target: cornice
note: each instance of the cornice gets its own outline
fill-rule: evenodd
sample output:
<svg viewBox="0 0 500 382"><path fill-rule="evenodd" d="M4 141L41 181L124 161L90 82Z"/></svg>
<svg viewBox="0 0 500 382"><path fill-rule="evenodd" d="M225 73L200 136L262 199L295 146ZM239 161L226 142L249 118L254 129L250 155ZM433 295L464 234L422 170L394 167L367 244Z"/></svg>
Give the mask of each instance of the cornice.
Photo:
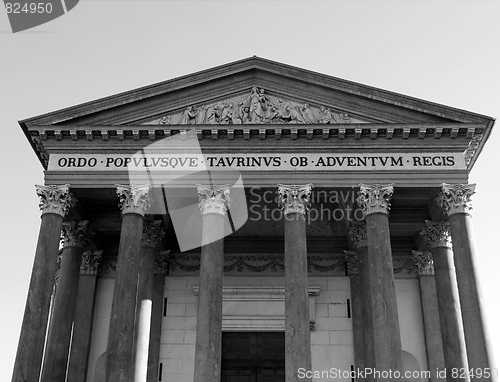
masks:
<svg viewBox="0 0 500 382"><path fill-rule="evenodd" d="M264 140L289 140L290 142L302 140L319 142L329 140L341 142L348 138L364 142L368 141L387 140L398 138L405 140L429 140L462 139L470 140L464 154L470 171L487 137L485 126L481 124L461 124L457 123L437 124L369 124L301 125L284 125L270 124L246 125L206 125L191 125L200 141L215 141L224 140L230 148L231 141L249 141L255 144ZM122 143L144 141L144 143L163 139L174 135L186 133L187 129L182 125L165 126L161 125L83 126L68 125L52 126L37 126L30 127L27 135L42 164L47 167L49 155L44 143L48 141L66 143L74 141L88 142L97 141L111 141L115 143Z"/></svg>
<svg viewBox="0 0 500 382"><path fill-rule="evenodd" d="M206 125L189 125L188 129L183 125L92 125L88 126L72 125L33 125L28 128L30 137L38 137L43 141L48 139L63 140L77 140L81 139L91 141L95 139L101 139L105 141L111 139L123 140L128 139L138 140L143 139L155 140L165 138L187 130L195 130L199 139L209 139L216 140L221 138L234 139L236 135L248 140L252 137L262 139L271 138L280 139L287 136L293 140L303 137L309 139L318 138L327 139L331 137L341 139L352 136L356 139L367 138L371 139L400 137L404 139L415 138L421 139L428 138L453 138L464 137L471 139L485 132L485 124L471 123L444 123L436 124L418 123L404 124L396 123L392 124L382 123L352 123L335 125L307 124L294 125L286 124Z"/></svg>

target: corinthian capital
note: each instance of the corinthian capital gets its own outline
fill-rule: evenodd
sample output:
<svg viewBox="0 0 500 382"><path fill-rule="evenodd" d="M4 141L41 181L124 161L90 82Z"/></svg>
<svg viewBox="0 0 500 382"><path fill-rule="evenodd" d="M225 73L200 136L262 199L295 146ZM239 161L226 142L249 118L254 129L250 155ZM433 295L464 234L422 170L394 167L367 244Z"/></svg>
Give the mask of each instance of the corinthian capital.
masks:
<svg viewBox="0 0 500 382"><path fill-rule="evenodd" d="M359 261L357 253L355 251L351 251L345 250L344 252L345 256L346 266L348 275L358 275L359 273L359 269L358 267Z"/></svg>
<svg viewBox="0 0 500 382"><path fill-rule="evenodd" d="M442 247L451 247L451 239L449 231L449 223L445 221L433 221L425 220L425 225L420 233L429 245L431 248Z"/></svg>
<svg viewBox="0 0 500 382"><path fill-rule="evenodd" d="M98 273L100 266L102 262L102 255L103 251L93 251L90 250L83 252L82 257L80 268L80 274L92 275L96 275Z"/></svg>
<svg viewBox="0 0 500 382"><path fill-rule="evenodd" d="M446 215L450 216L457 213L470 213L472 209L472 203L471 198L475 191L476 184L452 184L442 183L442 190L436 199L437 204L442 207Z"/></svg>
<svg viewBox="0 0 500 382"><path fill-rule="evenodd" d="M412 252L414 261L414 265L416 270L419 275L434 275L434 268L432 254L428 251L417 251L413 250Z"/></svg>
<svg viewBox="0 0 500 382"><path fill-rule="evenodd" d="M304 215L309 209L309 199L313 185L312 184L298 185L286 185L278 184L278 203L280 207L283 211L285 215L292 213L296 213Z"/></svg>
<svg viewBox="0 0 500 382"><path fill-rule="evenodd" d="M360 189L358 192L358 196L356 200L358 204L364 211L366 215L377 213L381 213L388 214L390 209L390 197L392 196L394 189L394 184L388 184L384 185L378 184L368 185L364 184L360 184Z"/></svg>
<svg viewBox="0 0 500 382"><path fill-rule="evenodd" d="M63 247L78 247L82 248L88 244L89 237L92 233L88 227L90 221L81 221L79 222L72 221L68 222L64 222L61 233L63 245Z"/></svg>
<svg viewBox="0 0 500 382"><path fill-rule="evenodd" d="M76 201L77 201L69 190L69 184L57 186L58 185L35 185L37 194L41 198L39 207L42 212L42 215L49 213L57 214L63 217L65 216L70 208L75 205Z"/></svg>
<svg viewBox="0 0 500 382"><path fill-rule="evenodd" d="M161 223L161 219L156 221L144 221L143 230L142 241L142 245L154 248L158 248L157 247L162 238L164 237L165 233L162 228Z"/></svg>
<svg viewBox="0 0 500 382"><path fill-rule="evenodd" d="M160 251L156 254L154 262L154 274L167 274L168 272L169 265L168 263L170 250L163 250L165 251Z"/></svg>
<svg viewBox="0 0 500 382"><path fill-rule="evenodd" d="M353 221L349 226L348 231L349 236L354 245L356 249L368 246L367 245L366 222Z"/></svg>
<svg viewBox="0 0 500 382"><path fill-rule="evenodd" d="M230 193L230 185L197 185L197 193L199 197L199 207L202 215L204 215L212 213L216 213L224 216L231 202Z"/></svg>
<svg viewBox="0 0 500 382"><path fill-rule="evenodd" d="M150 194L149 196L150 186L148 185L116 185L117 189L117 194L119 198L119 206L122 212L122 215L130 213L140 214L138 215L144 216L146 212L150 205Z"/></svg>

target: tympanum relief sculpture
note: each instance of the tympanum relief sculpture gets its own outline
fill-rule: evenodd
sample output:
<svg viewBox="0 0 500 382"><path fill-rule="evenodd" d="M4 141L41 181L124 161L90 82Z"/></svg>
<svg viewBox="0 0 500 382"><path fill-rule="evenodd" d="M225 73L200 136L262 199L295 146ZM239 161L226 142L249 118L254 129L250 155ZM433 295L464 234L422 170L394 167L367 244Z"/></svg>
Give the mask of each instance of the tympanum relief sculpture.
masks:
<svg viewBox="0 0 500 382"><path fill-rule="evenodd" d="M264 89L253 86L249 94L236 97L226 101L205 105L187 107L183 112L167 115L146 124L170 125L211 124L338 124L361 123L362 121L352 119L347 113L334 112L325 106L315 107L307 103L301 104L297 102L285 100L274 96L267 95Z"/></svg>

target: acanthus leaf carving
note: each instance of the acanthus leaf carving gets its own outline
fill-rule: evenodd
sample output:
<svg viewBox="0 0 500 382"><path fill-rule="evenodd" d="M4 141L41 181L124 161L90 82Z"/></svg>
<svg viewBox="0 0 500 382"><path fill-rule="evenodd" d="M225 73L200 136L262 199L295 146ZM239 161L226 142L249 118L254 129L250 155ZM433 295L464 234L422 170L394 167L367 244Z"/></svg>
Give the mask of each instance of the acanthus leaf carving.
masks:
<svg viewBox="0 0 500 382"><path fill-rule="evenodd" d="M129 213L135 213L144 216L151 203L150 194L150 185L116 185L117 190L116 191L119 198L119 206L121 209L123 215Z"/></svg>
<svg viewBox="0 0 500 382"><path fill-rule="evenodd" d="M89 220L77 222L75 221L64 222L61 233L62 243L64 248L73 246L82 248L87 245L90 237L93 233L89 228Z"/></svg>
<svg viewBox="0 0 500 382"><path fill-rule="evenodd" d="M368 246L367 245L366 221L353 221L349 226L348 231L349 236L353 244L356 249Z"/></svg>
<svg viewBox="0 0 500 382"><path fill-rule="evenodd" d="M154 275L158 274L165 275L168 273L169 267L169 256L170 250L163 250L165 251L160 251L156 253L154 261Z"/></svg>
<svg viewBox="0 0 500 382"><path fill-rule="evenodd" d="M103 252L102 250L94 251L89 250L82 253L82 259L80 269L80 274L90 275L94 275L98 274L102 262Z"/></svg>
<svg viewBox="0 0 500 382"><path fill-rule="evenodd" d="M344 251L345 255L346 267L347 274L351 276L354 275L358 275L359 273L359 259L357 253L354 251L350 251L346 250Z"/></svg>
<svg viewBox="0 0 500 382"><path fill-rule="evenodd" d="M309 210L310 200L310 196L313 185L312 184L298 185L288 185L278 184L278 204L283 211L284 215L287 215L291 213L297 213L303 215Z"/></svg>
<svg viewBox="0 0 500 382"><path fill-rule="evenodd" d="M362 208L366 215L377 213L381 213L388 214L390 209L390 197L392 196L394 189L394 184L388 184L384 185L378 184L368 185L364 184L360 184L360 189L356 201L361 208Z"/></svg>
<svg viewBox="0 0 500 382"><path fill-rule="evenodd" d="M475 192L476 184L451 184L443 183L441 191L436 199L437 204L442 207L447 216L450 216L457 213L465 213L470 214L473 208L472 205L472 196Z"/></svg>
<svg viewBox="0 0 500 382"><path fill-rule="evenodd" d="M230 185L201 185L197 184L197 193L199 197L199 206L202 216L211 213L216 213L225 216L227 209L230 205L231 201L230 194Z"/></svg>
<svg viewBox="0 0 500 382"><path fill-rule="evenodd" d="M444 247L451 247L451 240L449 224L447 221L433 221L425 220L425 225L420 233L431 248Z"/></svg>
<svg viewBox="0 0 500 382"><path fill-rule="evenodd" d="M143 230L142 240L141 245L153 248L157 248L158 245L162 239L164 237L165 233L162 228L162 223L161 219L156 221L144 221Z"/></svg>
<svg viewBox="0 0 500 382"><path fill-rule="evenodd" d="M465 164L468 168L478 148L483 137L483 134L479 134L473 136L467 148L464 153L464 156Z"/></svg>
<svg viewBox="0 0 500 382"><path fill-rule="evenodd" d="M64 185L36 185L36 191L40 199L39 207L42 212L42 215L49 213L57 214L63 217L68 213L69 209L75 205L77 201L69 190L69 183Z"/></svg>
<svg viewBox="0 0 500 382"><path fill-rule="evenodd" d="M428 251L417 251L413 250L412 252L414 261L414 266L416 271L418 275L434 275L434 268L432 254Z"/></svg>

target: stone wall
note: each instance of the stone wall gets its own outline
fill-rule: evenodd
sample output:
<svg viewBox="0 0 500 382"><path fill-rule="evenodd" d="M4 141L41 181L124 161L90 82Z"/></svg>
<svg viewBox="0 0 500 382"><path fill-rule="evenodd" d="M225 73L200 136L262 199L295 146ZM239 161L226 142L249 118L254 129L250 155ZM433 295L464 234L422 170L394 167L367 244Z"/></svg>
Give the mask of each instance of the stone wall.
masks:
<svg viewBox="0 0 500 382"><path fill-rule="evenodd" d="M320 287L320 292L315 298L315 328L311 333L312 366L314 371L329 371L333 368L339 372L350 371L354 361L352 326L352 320L349 316L348 309L351 302L349 277L341 276L309 276L309 287ZM160 361L162 365L162 381L171 382L191 382L193 377L195 345L197 302L198 298L195 292L198 282L198 276L190 276L174 277L170 276L165 278L165 289L164 296L167 300L167 305L162 322ZM427 370L425 343L418 279L396 279L395 284L403 350L413 355L418 361L420 370ZM102 278L98 280L88 377L86 382L100 382L94 378L99 376L99 357L105 352L114 282L114 278ZM226 300L224 306L225 317L224 321L226 326L231 326L235 320L227 318L230 312L231 316L249 314L254 305L261 316L255 323L259 325L267 324L278 328L280 323L270 317L275 317L277 310L284 310L284 305L276 300L274 304L276 309L266 312L259 308L259 303L244 308L245 304ZM225 276L224 285L234 287L264 287L276 288L284 286L284 276L245 276ZM233 327L228 330L239 330ZM270 303L262 302L263 306ZM339 378L346 381L351 379Z"/></svg>

